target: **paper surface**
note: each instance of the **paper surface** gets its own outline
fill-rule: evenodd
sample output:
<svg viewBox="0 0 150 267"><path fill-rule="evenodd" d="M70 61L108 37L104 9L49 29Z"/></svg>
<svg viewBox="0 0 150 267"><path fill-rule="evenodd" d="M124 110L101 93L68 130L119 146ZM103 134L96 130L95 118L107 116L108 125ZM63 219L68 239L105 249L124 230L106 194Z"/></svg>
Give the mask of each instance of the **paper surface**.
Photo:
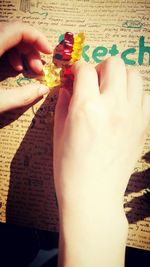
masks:
<svg viewBox="0 0 150 267"><path fill-rule="evenodd" d="M149 93L150 89L150 0L125 0L121 1L117 0L89 0L57 1L41 0L43 1L25 0L4 1L0 0L0 22L5 22L14 20L18 20L38 28L48 37L53 48L57 45L59 36L67 31L75 33L81 32L85 32L86 40L83 55L83 60L88 61L94 64L99 63L109 56L117 54L122 57L129 68L136 68L141 72L144 82L144 90ZM52 231L58 231L58 212L53 180L52 159L53 112L58 92L54 92L46 98L25 111L21 110L7 113L0 116L0 221L5 222L5 221L21 225ZM143 151L143 158L138 162L133 175L131 177L125 196L125 208L129 222L129 233L127 243L128 246L141 248L150 250L150 156L150 128ZM14 72L6 70L6 61L4 60L0 66L1 88L8 88L30 83L32 79L21 76L15 76Z"/></svg>

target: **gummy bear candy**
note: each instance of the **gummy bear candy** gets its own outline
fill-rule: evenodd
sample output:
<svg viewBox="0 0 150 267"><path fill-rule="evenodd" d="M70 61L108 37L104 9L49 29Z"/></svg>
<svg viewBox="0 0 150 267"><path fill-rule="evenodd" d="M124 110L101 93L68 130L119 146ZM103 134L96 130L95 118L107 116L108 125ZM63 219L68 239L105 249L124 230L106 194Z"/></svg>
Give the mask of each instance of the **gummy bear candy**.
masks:
<svg viewBox="0 0 150 267"><path fill-rule="evenodd" d="M70 60L71 60L72 56L73 47L74 39L73 34L69 32L66 32L64 36L64 38L62 42L56 47L54 54L54 61L53 59L54 64L61 66L65 65L66 63L67 65ZM55 60L59 60L61 62L59 62Z"/></svg>
<svg viewBox="0 0 150 267"><path fill-rule="evenodd" d="M64 41L66 41L72 44L74 43L74 37L72 33L70 32L66 32L64 36Z"/></svg>
<svg viewBox="0 0 150 267"><path fill-rule="evenodd" d="M72 63L80 59L81 58L83 46L85 38L83 33L79 33L76 37L75 35L73 47L72 57L70 63Z"/></svg>
<svg viewBox="0 0 150 267"><path fill-rule="evenodd" d="M50 88L52 88L61 84L60 79L60 73L61 69L56 67L54 64L49 64L51 65L46 64L48 65L45 65L43 69L44 75L42 77L41 81Z"/></svg>
<svg viewBox="0 0 150 267"><path fill-rule="evenodd" d="M62 69L61 74L60 72L61 77L61 81L64 86L69 89L72 88L73 82L73 75L71 69L71 65L65 65Z"/></svg>
<svg viewBox="0 0 150 267"><path fill-rule="evenodd" d="M54 51L53 59L53 63L45 65L43 69L44 73L44 75L41 80L44 84L45 84L50 88L57 86L61 84L61 82L64 84L72 84L73 80L73 76L71 72L71 67L72 63L73 63L81 58L83 46L85 38L84 34L82 33L78 33L74 38L74 35L70 32L66 32L63 39L56 47Z"/></svg>

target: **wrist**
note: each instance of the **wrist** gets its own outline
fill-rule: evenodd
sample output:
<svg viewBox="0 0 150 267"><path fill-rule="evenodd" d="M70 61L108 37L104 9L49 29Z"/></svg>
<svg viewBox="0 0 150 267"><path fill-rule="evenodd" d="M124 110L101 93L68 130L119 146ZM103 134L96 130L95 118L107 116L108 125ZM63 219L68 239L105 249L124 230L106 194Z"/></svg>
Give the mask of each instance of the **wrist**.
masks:
<svg viewBox="0 0 150 267"><path fill-rule="evenodd" d="M60 224L64 226L65 226L69 223L73 225L75 222L75 226L76 226L76 222L78 222L78 224L82 223L87 225L87 222L95 227L99 228L100 225L104 225L108 222L114 224L114 228L115 226L115 222L117 226L120 222L121 222L127 225L128 225L128 223L122 203L117 203L117 205L116 205L109 200L107 198L106 200L102 199L102 201L98 203L99 202L95 203L94 201L89 202L88 200L85 204L85 199L79 203L79 201L76 201L76 203L70 203L59 205L59 212Z"/></svg>
<svg viewBox="0 0 150 267"><path fill-rule="evenodd" d="M86 174L83 170L80 174L79 169L78 172L71 172L67 173L62 171L59 175L55 176L55 184L59 207L61 208L65 207L70 208L77 207L81 205L85 206L90 205L103 208L104 207L108 208L112 205L114 209L114 207L118 208L123 209L124 198L124 194L126 187L128 179L128 175L126 176L114 172L114 173L108 171L102 172L86 172Z"/></svg>
<svg viewBox="0 0 150 267"><path fill-rule="evenodd" d="M91 188L93 187L87 184L83 184L82 181L79 186L77 188L73 185L69 188L65 188L64 192L62 189L57 195L60 212L68 212L76 214L76 212L80 212L81 213L87 211L98 214L101 213L105 214L106 210L110 212L106 215L112 216L117 213L122 214L124 214L124 210L123 206L124 202L124 194L119 189L118 191L113 189L108 188L107 186L98 187Z"/></svg>
<svg viewBox="0 0 150 267"><path fill-rule="evenodd" d="M82 204L79 209L76 205L76 208L70 209L64 209L60 211L60 260L60 266L73 266L84 266L89 267L94 266L107 266L124 267L124 257L128 228L127 221L124 212L122 212L111 205L110 206L109 210L104 210L100 205L99 210L92 207L84 207L84 209ZM116 258L114 266L110 264L108 255L113 253ZM77 262L75 262L71 259L77 259ZM99 253L103 250L102 254ZM63 259L62 259L61 255L63 255ZM104 265L103 262L107 263ZM121 263L119 264L121 258Z"/></svg>

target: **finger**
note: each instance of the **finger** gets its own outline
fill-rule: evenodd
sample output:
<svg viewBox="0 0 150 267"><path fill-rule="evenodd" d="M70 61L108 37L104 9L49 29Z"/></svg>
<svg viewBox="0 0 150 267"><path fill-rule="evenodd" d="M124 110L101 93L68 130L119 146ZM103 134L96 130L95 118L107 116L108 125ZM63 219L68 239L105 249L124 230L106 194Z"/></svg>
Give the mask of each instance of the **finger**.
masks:
<svg viewBox="0 0 150 267"><path fill-rule="evenodd" d="M42 52L47 54L51 53L51 51L49 43L46 37L40 32L36 29L28 25L21 23L16 22L12 23L1 23L0 26L0 35L1 39L0 46L0 57L4 52L20 43L21 41L31 45L36 49Z"/></svg>
<svg viewBox="0 0 150 267"><path fill-rule="evenodd" d="M28 63L32 70L39 74L42 72L43 68L43 66L39 52L35 50L31 50L33 51L30 51L30 53L26 55Z"/></svg>
<svg viewBox="0 0 150 267"><path fill-rule="evenodd" d="M34 49L33 45L32 45L28 43L29 44L22 42L18 44L17 47L18 53L22 55L26 55L29 54L33 49L34 51Z"/></svg>
<svg viewBox="0 0 150 267"><path fill-rule="evenodd" d="M21 57L16 48L12 48L9 52L8 55L8 59L11 65L15 70L21 72L19 71L23 71L23 66L22 62Z"/></svg>
<svg viewBox="0 0 150 267"><path fill-rule="evenodd" d="M56 141L58 137L59 138L62 133L63 127L64 129L64 125L68 112L69 105L71 97L69 91L64 88L61 88L60 90L58 99L55 111L55 127L54 131L56 139Z"/></svg>
<svg viewBox="0 0 150 267"><path fill-rule="evenodd" d="M115 97L120 98L126 98L126 93L127 95L126 88L126 69L123 60L118 57L111 57L107 59L100 64L96 66L96 68L99 78L100 88L100 92L107 94L111 97L115 95Z"/></svg>
<svg viewBox="0 0 150 267"><path fill-rule="evenodd" d="M28 63L32 70L38 74L42 74L41 73L43 70L43 65L39 51L36 50L30 45L27 46L26 44L22 43L18 45L17 48L13 48L10 50L9 51L8 55L9 61L14 68L15 69L18 71L22 71L23 70L23 66L22 59L21 55L24 55L24 57L28 62Z"/></svg>
<svg viewBox="0 0 150 267"><path fill-rule="evenodd" d="M150 121L150 94L145 94L143 98L143 102L142 102L144 117L146 126Z"/></svg>
<svg viewBox="0 0 150 267"><path fill-rule="evenodd" d="M72 71L74 76L73 91L73 97L74 99L78 99L95 98L99 97L99 90L98 79L96 71L94 67L90 64L84 63L82 63L79 61L72 65Z"/></svg>
<svg viewBox="0 0 150 267"><path fill-rule="evenodd" d="M36 100L40 99L44 94L48 93L49 89L46 87L42 85L38 84L31 84L29 85L12 89L1 89L0 92L0 113L16 108L26 106L30 104Z"/></svg>
<svg viewBox="0 0 150 267"><path fill-rule="evenodd" d="M137 70L129 69L127 71L127 90L128 100L132 102L132 105L140 106L142 105L143 93L143 85L142 78L140 74Z"/></svg>

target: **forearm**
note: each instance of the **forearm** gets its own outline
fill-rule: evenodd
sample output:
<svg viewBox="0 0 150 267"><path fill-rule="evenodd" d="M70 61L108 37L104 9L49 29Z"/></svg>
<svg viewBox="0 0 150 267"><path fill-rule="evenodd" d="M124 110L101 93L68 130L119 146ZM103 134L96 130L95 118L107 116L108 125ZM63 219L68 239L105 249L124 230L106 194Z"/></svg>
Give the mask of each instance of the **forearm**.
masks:
<svg viewBox="0 0 150 267"><path fill-rule="evenodd" d="M57 104L55 114L54 141L54 173L57 196L59 205L60 221L60 236L59 267L124 267L125 248L128 224L123 209L123 197L128 181L142 148L144 137L144 132L149 119L149 96L143 97L142 80L138 73L127 70L122 60L114 57L111 57L96 67L96 71L92 65L80 63L75 64L72 69L74 77L72 96L69 95L66 90L61 90ZM115 68L119 71L114 72Z"/></svg>
<svg viewBox="0 0 150 267"><path fill-rule="evenodd" d="M60 231L59 254L59 267L124 267L125 249L128 226L126 218L123 210L117 208L112 204L109 199L105 199L110 205L104 203L104 198L101 203L97 203L91 202L84 205L84 198L79 207L79 205L69 205L70 207L61 207L60 214ZM93 203L95 205L92 207Z"/></svg>

